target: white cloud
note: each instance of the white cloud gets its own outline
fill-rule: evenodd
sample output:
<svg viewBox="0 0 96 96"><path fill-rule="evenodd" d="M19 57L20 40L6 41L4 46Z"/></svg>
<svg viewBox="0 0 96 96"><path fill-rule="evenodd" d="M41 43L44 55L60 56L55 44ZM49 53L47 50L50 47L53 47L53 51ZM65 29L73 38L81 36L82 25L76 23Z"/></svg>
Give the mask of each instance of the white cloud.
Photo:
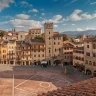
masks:
<svg viewBox="0 0 96 96"><path fill-rule="evenodd" d="M96 4L96 2L92 2L89 4L94 5Z"/></svg>
<svg viewBox="0 0 96 96"><path fill-rule="evenodd" d="M58 25L54 25L55 28L59 26Z"/></svg>
<svg viewBox="0 0 96 96"><path fill-rule="evenodd" d="M29 2L23 1L20 2L21 5L27 7L25 6L29 6L29 7L34 5L27 3Z"/></svg>
<svg viewBox="0 0 96 96"><path fill-rule="evenodd" d="M62 19L62 15L56 15L51 19L42 21L43 25L45 22L49 22L58 23L62 22L60 20Z"/></svg>
<svg viewBox="0 0 96 96"><path fill-rule="evenodd" d="M85 30L96 30L96 28L92 28L86 27Z"/></svg>
<svg viewBox="0 0 96 96"><path fill-rule="evenodd" d="M63 18L63 21L73 21L86 20L92 19L96 18L96 13L90 14L87 12L83 13L83 11L78 9L74 10L74 11L71 15L66 18Z"/></svg>
<svg viewBox="0 0 96 96"><path fill-rule="evenodd" d="M44 13L40 14L43 16L46 14Z"/></svg>
<svg viewBox="0 0 96 96"><path fill-rule="evenodd" d="M87 27L83 29L81 28L77 28L77 31L81 31L92 30L96 30L96 28Z"/></svg>
<svg viewBox="0 0 96 96"><path fill-rule="evenodd" d="M31 17L29 15L23 14L19 14L15 16L19 19L29 19Z"/></svg>
<svg viewBox="0 0 96 96"><path fill-rule="evenodd" d="M1 12L4 8L11 7L9 5L10 3L14 3L14 0L0 0L0 10Z"/></svg>
<svg viewBox="0 0 96 96"><path fill-rule="evenodd" d="M64 19L67 21L72 20L70 21L75 21L83 19L78 15L78 14L82 12L82 10L77 9L75 10L74 11L71 15L66 18L68 19Z"/></svg>
<svg viewBox="0 0 96 96"><path fill-rule="evenodd" d="M35 21L35 20L22 20L22 19L14 19L14 20L10 20L9 22L13 27L17 27L22 29L22 26L24 30L28 30L29 28L38 28L38 27L42 27L41 22L40 21ZM19 26L19 27L18 26ZM24 27L23 27L24 26Z"/></svg>
<svg viewBox="0 0 96 96"><path fill-rule="evenodd" d="M33 10L29 10L28 13L33 12L40 12L36 9L31 9Z"/></svg>
<svg viewBox="0 0 96 96"><path fill-rule="evenodd" d="M77 28L77 31L83 31L83 29L81 28Z"/></svg>
<svg viewBox="0 0 96 96"><path fill-rule="evenodd" d="M77 24L72 24L74 26Z"/></svg>

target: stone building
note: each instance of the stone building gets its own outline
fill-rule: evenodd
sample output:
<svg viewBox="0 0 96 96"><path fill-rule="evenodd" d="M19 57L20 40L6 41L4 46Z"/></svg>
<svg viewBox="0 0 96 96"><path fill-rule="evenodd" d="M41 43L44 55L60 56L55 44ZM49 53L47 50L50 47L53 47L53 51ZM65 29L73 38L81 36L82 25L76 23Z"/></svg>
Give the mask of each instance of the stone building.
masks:
<svg viewBox="0 0 96 96"><path fill-rule="evenodd" d="M68 41L64 41L63 44L61 55L62 57L62 61L63 65L66 65L73 64L73 48L75 48L75 45L72 43Z"/></svg>
<svg viewBox="0 0 96 96"><path fill-rule="evenodd" d="M91 75L96 77L96 37L94 38L93 38L85 40L84 45L84 57L85 61L84 59L85 65L85 73L88 74L93 74Z"/></svg>
<svg viewBox="0 0 96 96"><path fill-rule="evenodd" d="M18 34L18 41L24 41L26 37L28 34L28 32L23 31L19 31Z"/></svg>
<svg viewBox="0 0 96 96"><path fill-rule="evenodd" d="M0 47L0 64L7 64L8 63L7 60L7 45L5 44L7 44L6 40L5 42L1 42Z"/></svg>
<svg viewBox="0 0 96 96"><path fill-rule="evenodd" d="M16 41L15 40L11 40L7 42L7 51L8 55L7 53L8 57L8 61L7 59L8 64L12 64L15 65L16 59Z"/></svg>
<svg viewBox="0 0 96 96"><path fill-rule="evenodd" d="M60 51L63 45L63 39L62 35L58 32L54 32L53 25L53 23L45 23L44 25L45 39L46 53L46 60L48 60L51 65L52 63L53 65L54 61L59 59L59 61L61 61L60 58L61 60L60 55Z"/></svg>
<svg viewBox="0 0 96 96"><path fill-rule="evenodd" d="M17 64L26 65L31 65L35 62L37 62L37 63L43 60L45 60L45 42L42 40L34 39L32 39L28 42L26 42L22 41L24 42L17 41L16 46L16 58Z"/></svg>
<svg viewBox="0 0 96 96"><path fill-rule="evenodd" d="M85 71L84 56L84 47L76 47L78 48L74 48L73 53L73 66L79 68L81 72L82 71Z"/></svg>

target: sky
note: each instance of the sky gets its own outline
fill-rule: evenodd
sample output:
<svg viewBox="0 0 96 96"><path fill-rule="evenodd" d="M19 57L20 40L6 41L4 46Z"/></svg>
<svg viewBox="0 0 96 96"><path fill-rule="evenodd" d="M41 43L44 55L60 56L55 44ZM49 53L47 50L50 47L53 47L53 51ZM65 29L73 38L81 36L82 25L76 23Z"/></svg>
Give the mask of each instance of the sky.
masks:
<svg viewBox="0 0 96 96"><path fill-rule="evenodd" d="M11 28L15 28L18 31L28 31L28 29L33 28L40 28L44 29L43 27L45 22L53 22L54 24L54 31L64 32L65 31L76 31L91 30L95 30L96 28L96 0L0 0L0 29L3 30L9 31L13 29Z"/></svg>

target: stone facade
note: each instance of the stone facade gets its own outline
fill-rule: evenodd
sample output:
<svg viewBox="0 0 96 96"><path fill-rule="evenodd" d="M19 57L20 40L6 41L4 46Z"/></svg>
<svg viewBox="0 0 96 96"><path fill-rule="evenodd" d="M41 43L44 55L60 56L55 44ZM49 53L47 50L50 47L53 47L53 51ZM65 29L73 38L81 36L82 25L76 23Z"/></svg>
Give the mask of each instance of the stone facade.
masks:
<svg viewBox="0 0 96 96"><path fill-rule="evenodd" d="M85 73L87 74L88 73L94 75L92 76L96 76L96 40L94 37L91 41L90 39L85 41L84 44L84 54L85 62L84 60L85 64Z"/></svg>

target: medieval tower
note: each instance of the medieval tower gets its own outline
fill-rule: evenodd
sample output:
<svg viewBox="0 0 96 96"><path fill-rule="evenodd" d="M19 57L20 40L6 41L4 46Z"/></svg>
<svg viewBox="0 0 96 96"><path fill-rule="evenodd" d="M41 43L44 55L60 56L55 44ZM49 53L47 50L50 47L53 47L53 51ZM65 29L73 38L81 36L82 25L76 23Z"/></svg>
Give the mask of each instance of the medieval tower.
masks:
<svg viewBox="0 0 96 96"><path fill-rule="evenodd" d="M53 23L45 23L44 26L45 37L46 51L46 60L50 61L48 62L52 64L53 63L52 59L53 55Z"/></svg>

